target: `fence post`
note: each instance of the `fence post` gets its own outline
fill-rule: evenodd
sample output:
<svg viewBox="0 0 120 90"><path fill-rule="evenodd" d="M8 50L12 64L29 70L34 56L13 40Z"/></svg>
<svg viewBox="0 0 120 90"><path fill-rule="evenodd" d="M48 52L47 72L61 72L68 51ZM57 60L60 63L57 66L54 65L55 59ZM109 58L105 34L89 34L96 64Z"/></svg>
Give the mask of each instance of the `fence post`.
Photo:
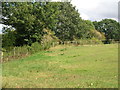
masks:
<svg viewBox="0 0 120 90"><path fill-rule="evenodd" d="M54 41L53 43L53 48L54 46Z"/></svg>
<svg viewBox="0 0 120 90"><path fill-rule="evenodd" d="M19 47L17 51L18 51L18 58L19 56Z"/></svg>
<svg viewBox="0 0 120 90"><path fill-rule="evenodd" d="M69 45L69 41L67 41L67 45Z"/></svg>
<svg viewBox="0 0 120 90"><path fill-rule="evenodd" d="M1 49L0 53L1 51L1 59L0 63L2 63L3 59L3 51Z"/></svg>
<svg viewBox="0 0 120 90"><path fill-rule="evenodd" d="M15 51L15 48L14 46L13 55L15 59L15 53L16 55Z"/></svg>
<svg viewBox="0 0 120 90"><path fill-rule="evenodd" d="M76 44L77 46L77 42L76 40Z"/></svg>
<svg viewBox="0 0 120 90"><path fill-rule="evenodd" d="M26 55L28 55L29 49L30 48L27 48L27 52Z"/></svg>
<svg viewBox="0 0 120 90"><path fill-rule="evenodd" d="M59 42L57 42L57 45L59 45Z"/></svg>

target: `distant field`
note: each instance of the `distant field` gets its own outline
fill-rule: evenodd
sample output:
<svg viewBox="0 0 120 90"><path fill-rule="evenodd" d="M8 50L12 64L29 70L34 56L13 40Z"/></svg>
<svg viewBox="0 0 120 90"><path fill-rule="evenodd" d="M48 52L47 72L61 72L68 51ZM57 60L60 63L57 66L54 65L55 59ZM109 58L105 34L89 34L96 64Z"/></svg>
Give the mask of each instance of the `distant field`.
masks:
<svg viewBox="0 0 120 90"><path fill-rule="evenodd" d="M110 44L112 45L107 45L79 46L57 46L48 50L44 51L42 51L26 58L14 61L8 62L3 64L3 88L117 88L118 86L118 48L117 44Z"/></svg>

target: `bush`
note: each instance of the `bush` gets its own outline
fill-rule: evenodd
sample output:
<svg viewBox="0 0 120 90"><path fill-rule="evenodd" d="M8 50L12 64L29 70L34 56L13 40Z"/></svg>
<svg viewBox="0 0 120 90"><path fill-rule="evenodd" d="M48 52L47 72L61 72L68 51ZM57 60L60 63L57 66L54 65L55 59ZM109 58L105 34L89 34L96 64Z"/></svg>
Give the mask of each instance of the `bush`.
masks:
<svg viewBox="0 0 120 90"><path fill-rule="evenodd" d="M29 54L28 49L27 47L29 46L23 46L21 47L15 47L11 50L4 50L3 53L3 61L7 61L20 58L21 57L25 56Z"/></svg>
<svg viewBox="0 0 120 90"><path fill-rule="evenodd" d="M28 55L33 54L42 50L45 50L50 48L51 46L52 48L52 43L54 42L49 42L41 44L38 42L33 43L31 46L23 45L25 46L13 47L13 49L9 50L4 49L2 50L3 52L3 60L4 62L15 59L18 59Z"/></svg>
<svg viewBox="0 0 120 90"><path fill-rule="evenodd" d="M12 50L15 44L16 36L16 35L15 31L8 28L7 27L7 32L3 34L2 35L2 47L8 50Z"/></svg>
<svg viewBox="0 0 120 90"><path fill-rule="evenodd" d="M77 44L82 45L90 45L99 44L103 44L102 41L94 38L90 39L82 39L76 40Z"/></svg>
<svg viewBox="0 0 120 90"><path fill-rule="evenodd" d="M32 44L30 48L29 46L29 52L33 53L43 50L42 44L41 46L39 42L36 42Z"/></svg>

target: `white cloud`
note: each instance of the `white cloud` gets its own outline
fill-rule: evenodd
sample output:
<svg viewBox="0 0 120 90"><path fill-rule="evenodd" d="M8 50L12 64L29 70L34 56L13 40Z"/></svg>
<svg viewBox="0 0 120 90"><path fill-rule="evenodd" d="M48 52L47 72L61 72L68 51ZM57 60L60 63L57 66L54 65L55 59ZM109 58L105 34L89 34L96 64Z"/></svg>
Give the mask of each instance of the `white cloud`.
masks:
<svg viewBox="0 0 120 90"><path fill-rule="evenodd" d="M2 32L2 24L0 24L0 35Z"/></svg>
<svg viewBox="0 0 120 90"><path fill-rule="evenodd" d="M89 16L84 13L80 13L82 14L80 16L83 18L81 19L88 20L89 18Z"/></svg>
<svg viewBox="0 0 120 90"><path fill-rule="evenodd" d="M82 18L85 18L87 16L88 19L93 21L96 20L98 21L102 19L108 18L112 18L116 20L118 19L118 1L120 0L72 0L71 4L72 3L75 7L76 5L76 9L78 9L79 13L80 13Z"/></svg>
<svg viewBox="0 0 120 90"><path fill-rule="evenodd" d="M76 6L77 6L78 9L82 8L85 9L91 9L97 7L99 3L97 0L72 0L72 2L71 3Z"/></svg>

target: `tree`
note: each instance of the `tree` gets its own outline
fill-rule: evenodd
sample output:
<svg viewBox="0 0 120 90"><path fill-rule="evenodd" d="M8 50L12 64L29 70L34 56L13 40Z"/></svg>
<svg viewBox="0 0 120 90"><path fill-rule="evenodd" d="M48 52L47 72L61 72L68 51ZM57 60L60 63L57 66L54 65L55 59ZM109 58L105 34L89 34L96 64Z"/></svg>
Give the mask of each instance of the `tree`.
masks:
<svg viewBox="0 0 120 90"><path fill-rule="evenodd" d="M103 19L102 21L98 22L97 21L93 22L94 25L97 31L98 30L100 32L104 33L106 38L106 40L108 43L110 39L113 39L117 41L120 40L120 25L117 21L110 19Z"/></svg>
<svg viewBox="0 0 120 90"><path fill-rule="evenodd" d="M91 38L101 39L101 41L104 37L104 35L101 35L103 34L97 31L96 30L93 24L90 20L81 20L79 26L79 30L78 28L77 35L78 39L93 39Z"/></svg>
<svg viewBox="0 0 120 90"><path fill-rule="evenodd" d="M6 49L6 50L10 50L13 46L14 48L16 37L16 33L13 28L11 31L11 28L6 28L6 32L3 34L2 35L2 47Z"/></svg>
<svg viewBox="0 0 120 90"><path fill-rule="evenodd" d="M3 16L2 21L3 24L6 25L10 26L15 29L16 37L14 46L21 46L25 44L30 45L30 46L35 42L41 42L44 35L45 34L44 29L50 30L55 33L55 37L56 35L60 40L64 41L78 39L88 38L97 37L93 34L95 34L95 28L92 22L88 20L82 20L79 13L78 12L74 6L69 2L29 2L3 2L2 9ZM100 36L100 33L99 34Z"/></svg>
<svg viewBox="0 0 120 90"><path fill-rule="evenodd" d="M76 32L78 31L78 27L80 20L81 20L80 15L76 9L74 8L76 7L71 6L73 5L68 2L61 2L59 5L59 14L57 18L58 20L56 27L55 34L57 37L63 41L68 40L74 40L74 39L76 36Z"/></svg>
<svg viewBox="0 0 120 90"><path fill-rule="evenodd" d="M57 21L56 17L58 14L57 3L43 2L34 2L36 3L28 2L21 2L23 3L17 2L11 2L7 3L3 2L3 17L4 15L3 20L3 24L8 25L14 27L17 33L16 42L17 42L16 45L18 46L23 45L25 44L30 45L35 42L41 42L42 37L44 34L43 30L44 28L53 29L55 28L56 21Z"/></svg>
<svg viewBox="0 0 120 90"><path fill-rule="evenodd" d="M40 2L40 3L22 2L23 3L18 2L14 2L10 3L12 2L7 3L3 2L3 17L4 15L3 20L3 24L11 26L15 28L17 34L16 41L17 42L19 43L15 44L18 46L26 44L31 45L33 42L40 41L40 38L41 40L43 34L42 31L45 25L44 24L43 20L41 20L45 17L44 16L42 11L44 6L44 3Z"/></svg>

